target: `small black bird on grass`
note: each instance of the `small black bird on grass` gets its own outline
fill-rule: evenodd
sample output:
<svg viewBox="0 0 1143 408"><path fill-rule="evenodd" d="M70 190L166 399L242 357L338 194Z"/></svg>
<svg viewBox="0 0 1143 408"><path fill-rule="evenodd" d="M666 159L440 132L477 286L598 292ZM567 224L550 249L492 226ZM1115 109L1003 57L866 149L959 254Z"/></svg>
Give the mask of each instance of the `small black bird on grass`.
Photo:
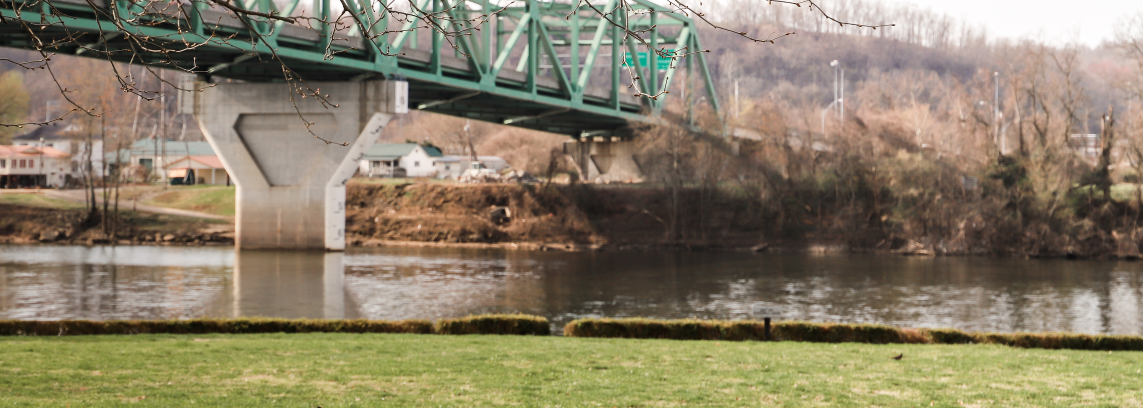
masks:
<svg viewBox="0 0 1143 408"><path fill-rule="evenodd" d="M892 357L891 358L895 360L901 360L903 357L903 353L901 353L896 356Z"/></svg>

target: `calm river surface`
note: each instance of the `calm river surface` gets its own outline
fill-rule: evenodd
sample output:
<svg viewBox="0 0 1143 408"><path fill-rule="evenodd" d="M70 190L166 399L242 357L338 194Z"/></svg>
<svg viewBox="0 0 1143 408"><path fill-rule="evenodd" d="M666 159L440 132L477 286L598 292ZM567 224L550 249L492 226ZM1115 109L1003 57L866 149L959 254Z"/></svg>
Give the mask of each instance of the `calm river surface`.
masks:
<svg viewBox="0 0 1143 408"><path fill-rule="evenodd" d="M753 302L784 304L788 318L817 321L874 322L910 327L947 327L984 331L1068 331L1090 333L1143 334L1143 262L1123 262L973 258L913 258L879 255L829 255L665 252L659 253L575 253L436 248L353 249L345 253L237 251L219 247L134 247L0 246L0 319L162 319L251 316L391 319L456 317L479 313L520 312L547 316L559 328L572 319L590 316L625 317L747 319Z"/></svg>

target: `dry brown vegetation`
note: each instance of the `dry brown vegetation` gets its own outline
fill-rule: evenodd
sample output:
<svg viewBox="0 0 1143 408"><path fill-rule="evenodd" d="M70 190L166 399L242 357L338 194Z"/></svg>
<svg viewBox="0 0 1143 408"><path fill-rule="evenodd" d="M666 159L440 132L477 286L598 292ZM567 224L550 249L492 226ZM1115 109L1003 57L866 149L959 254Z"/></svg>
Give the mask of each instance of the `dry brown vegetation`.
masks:
<svg viewBox="0 0 1143 408"><path fill-rule="evenodd" d="M690 201L673 200L663 217L673 239L704 239L725 226L705 220L726 209L751 208L750 213L736 213L738 223L758 226L762 240L832 241L916 253L976 253L1137 257L1143 234L1143 197L1138 192L1141 138L1138 93L1128 85L1143 82L1143 18L1125 23L1118 43L1091 49L1075 45L1051 46L1035 41L978 41L963 33L958 41L944 41L951 29L924 31L917 36L857 36L826 29L797 34L757 53L733 34L707 33L713 48L723 51L712 69L722 73L720 89L731 91L737 81L741 96L727 104L726 128L696 133L683 126L649 126L640 133L641 164L651 181L672 192L690 192ZM846 69L845 120L823 111L833 98L834 58ZM785 20L738 14L728 24L753 29ZM1098 141L1082 152L1074 135L1098 134ZM710 134L747 136L722 138Z"/></svg>
<svg viewBox="0 0 1143 408"><path fill-rule="evenodd" d="M515 168L535 174L546 174L548 169L550 153L553 149L561 150L561 145L570 139L564 136L431 113L423 112L413 112L406 116L395 120L383 133L378 142L398 143L407 142L424 143L438 147L446 155L469 156L474 149L477 155L485 156L489 155L502 157Z"/></svg>

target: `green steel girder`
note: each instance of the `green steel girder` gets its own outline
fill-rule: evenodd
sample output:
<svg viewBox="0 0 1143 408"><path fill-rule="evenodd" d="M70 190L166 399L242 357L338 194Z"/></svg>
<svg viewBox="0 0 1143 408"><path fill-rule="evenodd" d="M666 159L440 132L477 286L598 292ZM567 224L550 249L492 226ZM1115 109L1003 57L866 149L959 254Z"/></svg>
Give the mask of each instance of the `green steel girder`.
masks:
<svg viewBox="0 0 1143 408"><path fill-rule="evenodd" d="M617 0L584 0L577 4L523 0L495 4L487 0L410 0L408 12L416 18L398 17L367 0L294 0L283 3L270 0L234 0L228 4L255 13L238 15L205 0L165 1L115 0L9 0L0 7L0 47L35 48L36 41L50 45L45 51L186 70L209 76L256 82L286 81L283 66L307 81L355 81L373 78L403 79L410 82L409 107L569 135L630 136L630 121L651 121L665 107L666 93L652 99L627 91L633 76L641 93L654 95L669 88L679 67L703 82L708 101L717 112L718 101L693 20L647 0L627 1L628 8L616 8ZM296 16L302 11L319 20L301 19L293 23L256 15ZM657 60L670 56L670 49L678 53L665 70L658 69ZM629 58L634 66L626 66L623 54L646 53L645 65L639 57ZM611 22L623 25L644 39L639 41ZM330 17L344 12L354 17L332 21ZM138 48L138 38L154 46L147 49ZM606 19L595 10L605 11Z"/></svg>

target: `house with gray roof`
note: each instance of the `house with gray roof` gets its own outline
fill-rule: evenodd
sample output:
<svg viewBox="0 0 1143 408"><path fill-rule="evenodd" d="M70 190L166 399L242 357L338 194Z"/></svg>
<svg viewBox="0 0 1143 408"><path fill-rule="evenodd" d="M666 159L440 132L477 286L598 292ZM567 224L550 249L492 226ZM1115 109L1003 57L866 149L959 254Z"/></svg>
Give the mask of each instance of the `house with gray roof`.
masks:
<svg viewBox="0 0 1143 408"><path fill-rule="evenodd" d="M437 148L432 146L425 146L415 143L378 143L369 148L359 162L359 175L371 177L433 177L436 172L434 165L435 160L443 156L442 152Z"/></svg>
<svg viewBox="0 0 1143 408"><path fill-rule="evenodd" d="M122 168L137 165L145 169L151 177L160 179L164 177L164 168L170 164L188 157L212 157L217 156L208 142L202 141L192 142L145 138L132 143L130 147L116 152L108 153L105 159L108 164L113 167L117 164Z"/></svg>

